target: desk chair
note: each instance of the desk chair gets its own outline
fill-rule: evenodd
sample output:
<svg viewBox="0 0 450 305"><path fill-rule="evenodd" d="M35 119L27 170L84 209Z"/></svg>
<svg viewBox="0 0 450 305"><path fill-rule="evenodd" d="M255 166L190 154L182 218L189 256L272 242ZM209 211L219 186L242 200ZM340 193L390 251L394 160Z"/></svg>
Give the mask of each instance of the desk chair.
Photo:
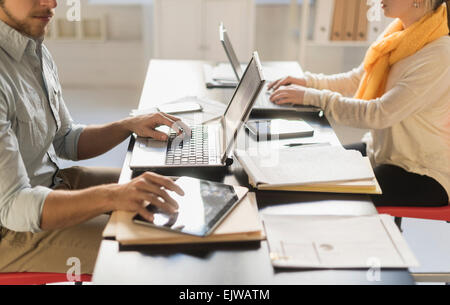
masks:
<svg viewBox="0 0 450 305"><path fill-rule="evenodd" d="M0 273L0 285L44 285L52 283L57 283L68 282L66 273L33 273L23 272L21 273ZM93 276L90 275L81 275L81 282L75 282L75 285L82 285L83 282L90 282Z"/></svg>
<svg viewBox="0 0 450 305"><path fill-rule="evenodd" d="M383 214L387 214L395 217L395 222L401 231L401 221L403 217L412 218L425 219L430 220L445 221L450 224L450 204L449 206L437 207L377 207L378 213ZM450 283L450 273L413 273L412 275L416 282L445 282L448 286Z"/></svg>

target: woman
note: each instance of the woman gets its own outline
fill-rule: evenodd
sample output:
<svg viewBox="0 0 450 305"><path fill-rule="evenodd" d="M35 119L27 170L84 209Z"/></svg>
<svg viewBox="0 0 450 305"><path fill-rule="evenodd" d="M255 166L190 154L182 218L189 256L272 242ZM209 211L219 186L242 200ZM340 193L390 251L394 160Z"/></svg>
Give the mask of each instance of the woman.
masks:
<svg viewBox="0 0 450 305"><path fill-rule="evenodd" d="M345 147L359 150L370 157L374 167L374 171L384 194L371 197L376 205L431 206L440 206L449 204L450 184L450 71L449 2L442 0L383 0L382 6L387 17L397 18L369 49L362 65L348 73L327 76L320 74L305 73L304 78L287 77L269 84L269 89L275 90L271 96L271 101L278 104L301 104L321 107L329 117L333 118L339 123L359 128L368 128L372 130L364 139L364 143Z"/></svg>

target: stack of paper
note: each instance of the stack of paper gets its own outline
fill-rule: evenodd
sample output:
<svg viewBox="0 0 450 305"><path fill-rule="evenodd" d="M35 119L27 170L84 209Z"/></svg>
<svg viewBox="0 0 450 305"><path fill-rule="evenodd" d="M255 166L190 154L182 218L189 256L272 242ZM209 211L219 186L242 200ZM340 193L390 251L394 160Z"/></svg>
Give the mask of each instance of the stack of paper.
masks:
<svg viewBox="0 0 450 305"><path fill-rule="evenodd" d="M375 178L369 159L364 157L357 151L344 149L340 147L314 147L294 149L273 150L257 153L249 153L248 151L236 150L235 155L248 174L250 184L256 188L262 190L329 192L348 193L363 193L380 194L381 190Z"/></svg>
<svg viewBox="0 0 450 305"><path fill-rule="evenodd" d="M283 268L398 268L417 267L418 263L392 219L389 215L355 216L310 216L288 215L262 215L269 245L271 262L273 266Z"/></svg>
<svg viewBox="0 0 450 305"><path fill-rule="evenodd" d="M103 233L104 238L114 238L123 245L156 245L179 244L208 243L224 242L247 241L256 241L265 239L262 223L259 217L254 193L248 193L246 197L236 206L217 228L213 233L205 237L194 236L175 232L171 232L134 223L132 219L136 213L120 211L114 212L110 220Z"/></svg>

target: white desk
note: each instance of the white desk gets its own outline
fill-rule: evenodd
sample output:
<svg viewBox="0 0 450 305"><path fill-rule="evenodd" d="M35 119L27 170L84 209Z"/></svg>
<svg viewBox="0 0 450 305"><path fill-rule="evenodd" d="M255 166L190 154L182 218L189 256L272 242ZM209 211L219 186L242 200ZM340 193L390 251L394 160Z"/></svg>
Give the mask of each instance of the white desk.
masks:
<svg viewBox="0 0 450 305"><path fill-rule="evenodd" d="M381 282L368 282L367 277L367 270L327 270L283 271L275 270L270 263L266 240L255 246L241 246L231 245L222 247L192 251L161 253L146 249L138 251L121 251L116 241L106 240L102 242L93 277L94 284L226 284L230 285L247 284L396 284L414 284L407 269L389 270L381 270ZM202 79L202 62L192 61L152 61L142 95L140 107L146 107L188 95L204 95L210 98L227 101L234 90L217 89L207 90ZM270 209L274 212L286 212L306 215L311 214L368 215L377 213L368 196L361 195L308 193L294 192L257 192L258 208L263 209ZM248 177L238 164L234 164L222 180L226 183L248 186ZM332 134L332 129L325 118L307 118L310 122L321 126L321 132ZM132 146L130 145L121 176L121 183L130 180L131 174L128 164Z"/></svg>

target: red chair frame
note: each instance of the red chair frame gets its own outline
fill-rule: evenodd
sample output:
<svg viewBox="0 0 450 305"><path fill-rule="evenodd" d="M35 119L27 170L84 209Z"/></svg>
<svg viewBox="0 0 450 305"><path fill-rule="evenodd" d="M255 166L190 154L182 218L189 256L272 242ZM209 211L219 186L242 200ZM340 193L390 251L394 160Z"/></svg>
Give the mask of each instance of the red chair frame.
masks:
<svg viewBox="0 0 450 305"><path fill-rule="evenodd" d="M43 285L53 283L69 282L65 273L36 273L23 272L19 273L0 273L0 285ZM79 281L74 284L80 284L83 282L89 282L93 279L91 275L81 275L80 283Z"/></svg>

